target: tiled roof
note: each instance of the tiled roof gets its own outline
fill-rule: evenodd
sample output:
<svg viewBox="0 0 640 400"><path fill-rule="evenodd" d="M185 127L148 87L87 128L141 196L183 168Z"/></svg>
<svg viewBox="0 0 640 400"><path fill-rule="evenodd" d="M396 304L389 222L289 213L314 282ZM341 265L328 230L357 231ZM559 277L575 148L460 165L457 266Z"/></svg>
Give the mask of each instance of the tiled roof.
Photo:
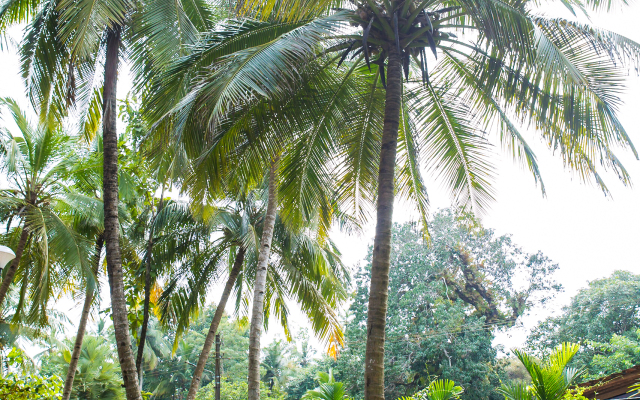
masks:
<svg viewBox="0 0 640 400"><path fill-rule="evenodd" d="M600 400L619 399L640 399L636 393L629 393L629 387L640 382L640 364L617 373L612 374L605 377L589 381L578 386L587 388L583 394L587 398Z"/></svg>

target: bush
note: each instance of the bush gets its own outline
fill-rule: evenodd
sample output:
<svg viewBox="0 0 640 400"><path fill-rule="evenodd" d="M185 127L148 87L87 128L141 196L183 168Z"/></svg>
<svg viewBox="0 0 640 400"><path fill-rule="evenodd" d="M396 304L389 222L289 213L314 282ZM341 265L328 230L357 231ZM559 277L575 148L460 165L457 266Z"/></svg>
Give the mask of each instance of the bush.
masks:
<svg viewBox="0 0 640 400"><path fill-rule="evenodd" d="M230 382L224 377L222 377L221 386L221 400L248 400L248 385L246 381L238 381ZM262 381L260 384L261 399L268 400L285 400L286 393L279 392L278 390L270 390ZM215 382L212 382L199 390L196 396L196 400L215 400Z"/></svg>
<svg viewBox="0 0 640 400"><path fill-rule="evenodd" d="M0 377L0 398L4 400L38 400L42 399L51 400L62 398L62 392L63 380L56 376L45 378L35 374L21 375L11 373L4 377Z"/></svg>

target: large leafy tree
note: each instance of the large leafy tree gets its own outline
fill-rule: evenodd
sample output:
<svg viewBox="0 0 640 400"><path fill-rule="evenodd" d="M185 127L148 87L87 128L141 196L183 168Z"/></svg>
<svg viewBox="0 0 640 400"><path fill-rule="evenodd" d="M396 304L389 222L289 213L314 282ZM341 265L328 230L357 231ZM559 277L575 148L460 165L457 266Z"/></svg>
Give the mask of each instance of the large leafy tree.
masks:
<svg viewBox="0 0 640 400"><path fill-rule="evenodd" d="M0 25L3 35L10 24L31 21L22 46L23 71L32 101L48 115L60 118L65 115L70 104L78 104L83 116L81 126L86 135L96 134L102 118L103 155L104 237L117 347L128 399L140 399L135 363L130 346L130 342L119 239L118 204L118 150L116 92L121 59L125 49L134 62L135 75L142 86L150 76L160 70L164 62L178 55L185 44L193 43L198 31L210 27L213 22L213 15L208 4L200 1L174 2L98 1L51 0L47 1L8 1L0 11ZM96 88L94 74L103 66L103 77Z"/></svg>
<svg viewBox="0 0 640 400"><path fill-rule="evenodd" d="M587 373L584 378L615 372L610 364L616 365L615 356L620 359L621 365L638 360L631 349L635 348L637 341L637 330L640 325L640 314L637 309L640 299L640 276L627 271L614 271L611 276L589 282L588 287L580 290L572 299L570 304L563 308L561 315L548 318L535 327L529 336L527 342L528 349L538 357L544 357L564 342L570 341L581 344L581 350L573 359L572 364L580 368L585 368Z"/></svg>
<svg viewBox="0 0 640 400"><path fill-rule="evenodd" d="M465 399L501 399L500 395L496 392L502 373L496 349L492 344L496 332L509 328L532 306L539 305L555 293L558 288L550 275L558 268L541 253L527 254L514 244L509 236L497 236L490 230L484 228L471 216L446 210L436 214L429 224L431 229L431 244L427 244L415 224L395 225L393 231L390 279L386 337L390 356L385 362L385 394L388 399L411 395L428 385L433 376L454 380L464 387L474 387L461 395ZM346 387L346 391L357 398L363 395L362 375L358 374L365 353L367 306L369 295L369 264L356 274L356 288L354 300L349 309L349 322L346 328L346 347L339 355L336 366Z"/></svg>
<svg viewBox="0 0 640 400"><path fill-rule="evenodd" d="M584 180L592 179L606 192L598 164L615 171L625 184L630 177L611 150L617 144L635 151L615 112L626 72L620 66L638 65L640 45L624 37L586 25L535 14L535 3L475 0L450 2L426 1L358 1L252 0L239 4L238 14L253 20L230 20L203 38L193 53L178 60L164 75L151 106L170 104L156 110L162 113L172 111L178 136L187 128L198 126L203 137L213 137L221 153L240 143L238 135L225 135L222 127L240 120L265 101L286 105L276 111L280 117L275 129L287 128L286 120L302 122L288 134L296 139L290 158L284 157L281 197L291 200L290 213L304 216L312 205L322 203L323 188L335 180L341 183L337 199L360 217L367 215L366 203L376 203L377 224L372 263L364 391L367 399L382 399L384 390L384 338L388 291L391 226L395 192L412 199L426 220L428 200L420 175L421 156L427 161L429 171L445 182L455 202L481 212L492 201L491 179L494 173L486 131L494 132L505 149L530 170L544 192L536 158L517 127L517 121L531 124L569 168L575 170ZM605 9L609 3L592 1L585 3L563 2L568 8Z"/></svg>

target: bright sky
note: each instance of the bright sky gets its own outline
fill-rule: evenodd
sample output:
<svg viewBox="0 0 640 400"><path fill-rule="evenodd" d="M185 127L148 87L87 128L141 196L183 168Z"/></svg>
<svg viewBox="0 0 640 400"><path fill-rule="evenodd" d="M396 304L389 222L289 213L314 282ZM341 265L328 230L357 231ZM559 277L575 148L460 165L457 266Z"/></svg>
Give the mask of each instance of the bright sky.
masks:
<svg viewBox="0 0 640 400"><path fill-rule="evenodd" d="M628 189L619 183L613 174L606 174L605 179L613 196L607 197L595 186L581 183L578 178L563 168L561 161L548 151L535 134L523 128L528 142L536 153L547 190L547 198L542 197L530 174L496 151L496 166L499 174L495 183L496 201L483 220L485 226L493 229L499 234L512 234L514 242L530 253L540 250L560 266L556 279L564 285L565 291L552 303L543 308L535 309L523 320L523 326L499 335L495 342L509 348L522 345L528 331L540 320L559 311L580 288L585 287L588 281L608 276L618 268L640 274L640 259L637 254L640 237L640 163L629 152L617 152L631 175L636 186ZM607 14L592 14L592 24L624 35L640 43L638 20L640 16L640 2L633 6ZM622 97L624 101L619 117L635 144L640 148L640 80L635 71L630 71L627 91ZM19 71L19 60L14 52L0 54L0 95L16 98L26 109L28 105ZM347 265L354 265L365 257L367 249L373 238L373 223L361 237L351 237L338 233L335 237ZM433 210L451 205L448 196L440 185L425 175ZM397 204L394 219L399 222L416 219L415 213ZM119 98L123 97L131 86L128 77L124 76L120 79ZM264 340L265 344L281 332L274 320ZM562 8L545 9L546 14L568 16ZM299 312L293 311L298 327L307 325ZM79 306L69 312L79 314ZM103 295L105 308L109 296Z"/></svg>

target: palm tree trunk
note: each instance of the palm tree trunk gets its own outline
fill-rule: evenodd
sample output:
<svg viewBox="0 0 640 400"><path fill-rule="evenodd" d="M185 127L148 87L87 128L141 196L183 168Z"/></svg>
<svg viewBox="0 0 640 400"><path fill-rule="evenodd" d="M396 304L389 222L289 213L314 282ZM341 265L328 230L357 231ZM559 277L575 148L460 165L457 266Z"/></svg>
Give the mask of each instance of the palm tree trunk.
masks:
<svg viewBox="0 0 640 400"><path fill-rule="evenodd" d="M143 377L142 363L146 338L148 328L150 301L151 277L151 263L154 238L154 230L155 222L159 213L162 212L165 186L163 182L161 196L156 212L152 219L152 224L150 228L149 238L147 246L147 257L145 261L145 293L143 311L143 319L137 353L136 364L136 368L140 389L142 391Z"/></svg>
<svg viewBox="0 0 640 400"><path fill-rule="evenodd" d="M242 269L246 251L243 247L240 247L234 261L234 264L230 273L220 300L217 307L202 349L191 383L187 396L187 400L194 400L201 383L201 379L212 347L214 342L217 330L225 309L227 302L238 276Z"/></svg>
<svg viewBox="0 0 640 400"><path fill-rule="evenodd" d="M257 267L253 299L252 315L250 327L249 350L248 385L248 400L259 400L260 396L260 340L263 324L264 302L267 274L267 270L270 254L277 209L277 191L275 179L277 160L274 160L271 165L269 177L268 202L264 220Z"/></svg>
<svg viewBox="0 0 640 400"><path fill-rule="evenodd" d="M0 287L0 309L4 302L10 286L13 281L15 274L17 270L29 236L29 232L23 227L19 241L18 246L15 252L16 256L12 261L9 267L6 271L5 276Z"/></svg>
<svg viewBox="0 0 640 400"><path fill-rule="evenodd" d="M367 341L365 359L365 400L384 400L384 361L385 327L387 308L392 222L394 195L394 174L400 113L402 90L402 65L400 55L396 49L392 48L389 53L386 96L385 101L385 113L380 158L378 184L377 221L373 252L369 304L368 302Z"/></svg>
<svg viewBox="0 0 640 400"><path fill-rule="evenodd" d="M103 95L104 99L103 108L103 147L104 151L103 168L104 216L104 227L106 250L106 256L110 287L112 314L116 340L118 356L127 400L141 400L141 394L138 384L134 358L132 353L126 302L124 291L123 274L119 238L118 201L118 139L116 127L116 97L119 50L121 43L121 26L115 26L107 31L107 41Z"/></svg>
<svg viewBox="0 0 640 400"><path fill-rule="evenodd" d="M87 284L85 299L79 324L74 346L72 353L68 371L66 376L62 400L69 400L78 363L88 320L90 314L90 310L94 297L95 288L92 288ZM101 233L96 240L95 251L95 255L93 269L94 274L97 275L99 267L100 257L104 243L104 239Z"/></svg>

